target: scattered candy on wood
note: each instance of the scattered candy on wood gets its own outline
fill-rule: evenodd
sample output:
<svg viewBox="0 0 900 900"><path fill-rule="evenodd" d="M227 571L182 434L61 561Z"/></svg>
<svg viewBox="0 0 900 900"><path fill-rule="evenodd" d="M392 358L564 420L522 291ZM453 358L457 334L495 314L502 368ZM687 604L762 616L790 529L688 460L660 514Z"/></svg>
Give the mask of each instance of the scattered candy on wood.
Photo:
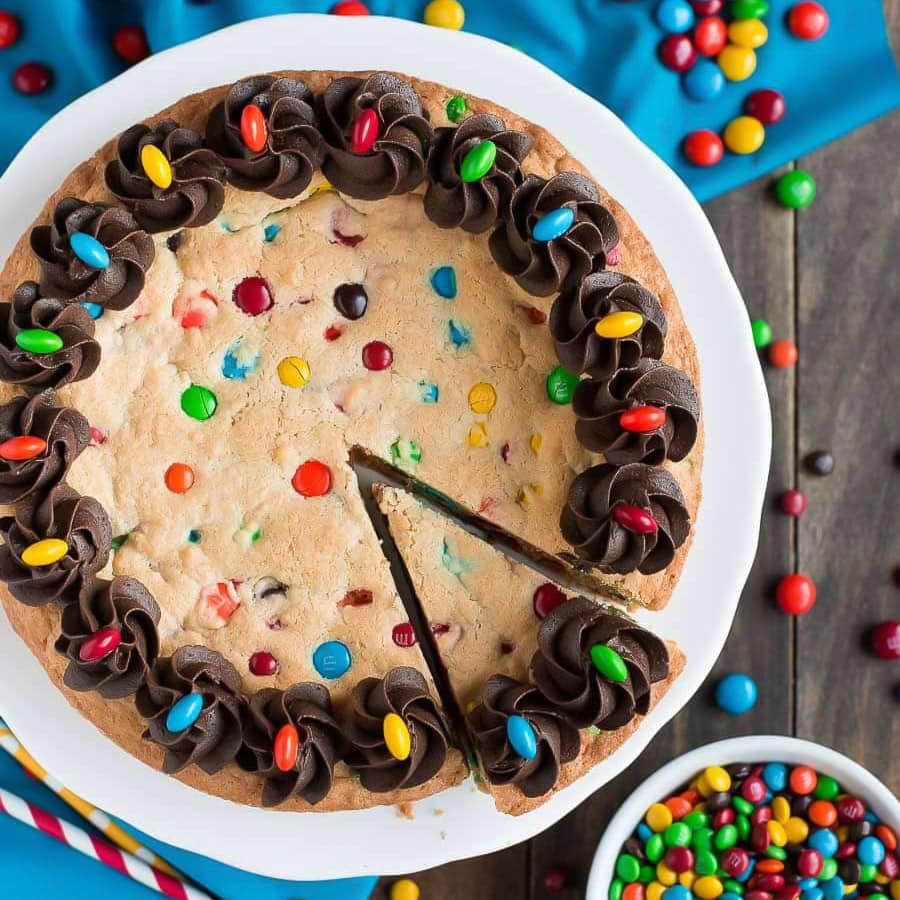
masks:
<svg viewBox="0 0 900 900"><path fill-rule="evenodd" d="M775 194L778 201L784 207L794 209L802 209L811 205L816 197L816 182L807 172L800 170L793 170L783 174L775 183Z"/></svg>
<svg viewBox="0 0 900 900"><path fill-rule="evenodd" d="M546 391L550 400L556 404L563 405L570 404L576 388L580 380L578 376L570 372L560 365L554 368L547 377L546 384Z"/></svg>
<svg viewBox="0 0 900 900"><path fill-rule="evenodd" d="M210 389L203 386L192 384L181 394L181 407L184 413L190 417L199 421L205 421L211 418L217 409L218 403L216 396Z"/></svg>
<svg viewBox="0 0 900 900"><path fill-rule="evenodd" d="M280 381L284 386L292 388L299 388L304 386L310 381L310 367L307 361L301 357L293 356L283 358L277 366L277 373Z"/></svg>
<svg viewBox="0 0 900 900"><path fill-rule="evenodd" d="M457 295L458 289L456 273L454 267L448 265L437 268L432 274L430 281L433 290L441 297L445 299L454 299Z"/></svg>
<svg viewBox="0 0 900 900"><path fill-rule="evenodd" d="M318 646L313 655L313 664L318 674L322 677L332 680L341 677L351 668L351 657L350 652L346 645L338 641L328 641Z"/></svg>
<svg viewBox="0 0 900 900"><path fill-rule="evenodd" d="M567 232L574 222L575 218L575 211L569 207L562 207L546 213L537 220L532 229L532 237L535 241L548 242L560 237Z"/></svg>
<svg viewBox="0 0 900 900"><path fill-rule="evenodd" d="M172 492L178 494L183 494L190 490L195 481L195 474L193 469L188 464L178 462L170 465L165 472L164 479L166 487Z"/></svg>
<svg viewBox="0 0 900 900"><path fill-rule="evenodd" d="M358 0L342 0L331 8L330 13L334 15L351 16L369 15L370 11L363 3Z"/></svg>
<svg viewBox="0 0 900 900"><path fill-rule="evenodd" d="M496 158L497 148L493 141L485 140L476 144L467 151L460 164L460 177L463 182L470 183L477 181L485 175L492 167Z"/></svg>
<svg viewBox="0 0 900 900"><path fill-rule="evenodd" d="M695 131L688 134L683 143L683 150L688 160L695 165L707 167L715 165L721 161L724 153L724 145L720 136L713 131L704 129Z"/></svg>
<svg viewBox="0 0 900 900"><path fill-rule="evenodd" d="M747 98L744 105L744 113L757 119L765 125L775 124L783 119L786 111L786 106L783 94L773 89L760 89L751 93Z"/></svg>
<svg viewBox="0 0 900 900"><path fill-rule="evenodd" d="M890 660L900 659L900 621L892 620L880 623L872 629L870 640L872 648L881 659Z"/></svg>
<svg viewBox="0 0 900 900"><path fill-rule="evenodd" d="M765 128L759 120L749 116L739 116L729 122L725 129L723 137L725 146L733 153L741 155L747 155L756 152L763 145L765 138Z"/></svg>
<svg viewBox="0 0 900 900"><path fill-rule="evenodd" d="M534 759L537 754L537 740L533 727L525 718L519 715L513 715L508 717L506 725L507 738L514 752L526 760Z"/></svg>
<svg viewBox="0 0 900 900"><path fill-rule="evenodd" d="M812 609L816 601L816 587L811 578L802 574L792 574L782 578L776 588L776 601L783 612L789 615L804 615Z"/></svg>
<svg viewBox="0 0 900 900"><path fill-rule="evenodd" d="M350 135L350 149L354 154L363 155L371 150L378 138L380 125L377 113L374 109L369 108L361 111L352 124Z"/></svg>
<svg viewBox="0 0 900 900"><path fill-rule="evenodd" d="M53 77L50 69L42 63L33 61L20 64L14 71L12 78L13 87L19 92L26 95L35 95L43 92L49 88Z"/></svg>
<svg viewBox="0 0 900 900"><path fill-rule="evenodd" d="M771 344L773 335L771 326L766 320L760 319L755 319L751 321L751 327L754 344L757 349L763 349Z"/></svg>
<svg viewBox="0 0 900 900"><path fill-rule="evenodd" d="M716 63L706 59L701 59L683 77L682 85L686 93L691 99L699 101L707 101L719 95L725 87L725 79L721 69Z"/></svg>
<svg viewBox="0 0 900 900"><path fill-rule="evenodd" d="M715 693L716 704L724 711L732 715L742 715L750 711L756 705L758 694L757 685L753 678L743 673L731 673L722 678L716 686Z"/></svg>
<svg viewBox="0 0 900 900"><path fill-rule="evenodd" d="M810 453L805 457L804 462L805 466L810 473L819 476L828 476L833 472L835 463L833 455L829 452L825 450L818 450Z"/></svg>
<svg viewBox="0 0 900 900"><path fill-rule="evenodd" d="M299 751L299 736L298 729L291 721L281 726L275 736L273 751L274 760L278 769L283 772L288 772L294 767Z"/></svg>
<svg viewBox="0 0 900 900"><path fill-rule="evenodd" d="M543 887L549 894L557 894L562 892L569 886L571 879L569 870L561 867L553 867L545 872L542 878Z"/></svg>
<svg viewBox="0 0 900 900"><path fill-rule="evenodd" d="M24 435L8 439L0 445L0 458L10 461L23 461L32 459L44 453L48 447L45 440L36 436Z"/></svg>
<svg viewBox="0 0 900 900"><path fill-rule="evenodd" d="M68 553L68 545L65 540L53 538L45 538L29 545L21 554L21 559L24 564L30 567L42 567L53 564L63 558Z"/></svg>
<svg viewBox="0 0 900 900"><path fill-rule="evenodd" d="M121 27L114 32L112 38L112 46L115 53L123 60L131 64L138 62L149 55L149 48L144 30L140 26L133 25Z"/></svg>
<svg viewBox="0 0 900 900"><path fill-rule="evenodd" d="M619 418L619 425L625 431L637 433L645 433L653 431L662 426L666 420L666 410L653 406L642 406L633 408L622 413Z"/></svg>
<svg viewBox="0 0 900 900"><path fill-rule="evenodd" d="M780 340L772 342L769 346L768 356L770 364L777 368L789 368L795 365L799 356L799 352L797 346L793 342L785 340Z"/></svg>
<svg viewBox="0 0 900 900"><path fill-rule="evenodd" d="M121 632L117 628L107 627L94 632L86 638L79 649L79 659L83 662L93 662L101 659L115 650L121 644Z"/></svg>
<svg viewBox="0 0 900 900"><path fill-rule="evenodd" d="M153 144L145 144L142 148L140 154L141 166L148 179L157 187L164 190L170 187L173 179L173 175L170 163L162 151Z"/></svg>
<svg viewBox="0 0 900 900"><path fill-rule="evenodd" d="M756 53L753 49L732 44L728 44L718 53L717 61L728 81L737 82L744 81L752 76L756 69L757 63Z"/></svg>
<svg viewBox="0 0 900 900"><path fill-rule="evenodd" d="M420 890L416 882L407 878L396 880L391 886L389 896L389 900L419 900L420 896Z"/></svg>
<svg viewBox="0 0 900 900"><path fill-rule="evenodd" d="M268 129L264 113L261 108L254 103L248 103L242 110L240 121L240 130L242 141L248 149L255 153L261 152L266 147L268 136Z"/></svg>
<svg viewBox="0 0 900 900"><path fill-rule="evenodd" d="M683 34L670 34L659 45L659 54L661 62L668 68L677 72L685 72L693 66L697 59L697 52L692 42L688 36Z"/></svg>
<svg viewBox="0 0 900 900"><path fill-rule="evenodd" d="M243 279L235 286L232 297L234 303L241 311L250 316L257 316L271 309L274 304L274 298L266 280L259 276L248 276Z"/></svg>
<svg viewBox="0 0 900 900"><path fill-rule="evenodd" d="M465 12L462 4L455 0L432 0L425 8L424 17L425 23L429 25L454 30L459 30L463 27L465 20Z"/></svg>
<svg viewBox="0 0 900 900"><path fill-rule="evenodd" d="M329 493L332 487L332 473L328 466L318 460L312 459L304 462L297 467L291 481L293 489L302 496L308 498L320 497Z"/></svg>
<svg viewBox="0 0 900 900"><path fill-rule="evenodd" d="M77 258L87 266L96 269L105 269L109 267L110 263L109 253L104 245L94 237L84 232L75 232L70 235L69 240L70 247Z"/></svg>
<svg viewBox="0 0 900 900"><path fill-rule="evenodd" d="M727 24L720 16L711 15L699 20L694 27L693 36L693 44L698 54L707 57L715 57L727 45Z"/></svg>
<svg viewBox="0 0 900 900"><path fill-rule="evenodd" d="M624 503L616 503L611 510L612 518L620 525L630 531L640 534L651 534L658 531L658 523L651 513L637 506Z"/></svg>
<svg viewBox="0 0 900 900"><path fill-rule="evenodd" d="M267 651L256 651L250 657L248 663L249 670L253 675L261 677L270 677L275 675L279 670L279 664L275 656L271 653Z"/></svg>
<svg viewBox="0 0 900 900"><path fill-rule="evenodd" d="M381 341L375 341L367 342L362 349L362 361L363 365L367 370L374 371L382 371L390 367L393 361L393 351L389 345Z"/></svg>
<svg viewBox="0 0 900 900"><path fill-rule="evenodd" d="M191 693L185 695L173 704L167 714L165 725L168 731L175 733L182 732L194 724L202 711L203 705L202 695L197 693Z"/></svg>
<svg viewBox="0 0 900 900"><path fill-rule="evenodd" d="M447 101L445 109L448 120L454 123L458 122L465 116L467 109L467 104L465 98L460 95L454 95Z"/></svg>
<svg viewBox="0 0 900 900"><path fill-rule="evenodd" d="M761 20L754 18L734 20L728 27L728 38L731 43L744 48L757 49L765 44L768 39L768 30Z"/></svg>
<svg viewBox="0 0 900 900"><path fill-rule="evenodd" d="M788 11L788 28L794 36L803 40L816 40L820 38L827 32L829 25L829 17L827 11L819 2L802 2L796 4Z"/></svg>
<svg viewBox="0 0 900 900"><path fill-rule="evenodd" d="M694 24L695 14L693 7L687 0L660 0L655 9L655 19L660 28L667 33L683 33L689 31Z"/></svg>
<svg viewBox="0 0 900 900"><path fill-rule="evenodd" d="M799 517L806 511L807 505L807 501L805 495L799 490L795 489L791 489L782 494L779 501L782 511L791 516L795 517Z"/></svg>
<svg viewBox="0 0 900 900"><path fill-rule="evenodd" d="M383 736L388 750L395 759L403 761L409 757L411 750L411 736L407 725L400 716L392 712L385 716L383 722Z"/></svg>
<svg viewBox="0 0 900 900"><path fill-rule="evenodd" d="M590 648L590 657L594 666L601 675L611 681L617 683L625 682L628 677L628 670L625 662L621 656L615 649L603 644L596 644Z"/></svg>
<svg viewBox="0 0 900 900"><path fill-rule="evenodd" d="M0 49L5 49L11 46L17 41L20 31L19 21L13 13L4 10L0 12Z"/></svg>

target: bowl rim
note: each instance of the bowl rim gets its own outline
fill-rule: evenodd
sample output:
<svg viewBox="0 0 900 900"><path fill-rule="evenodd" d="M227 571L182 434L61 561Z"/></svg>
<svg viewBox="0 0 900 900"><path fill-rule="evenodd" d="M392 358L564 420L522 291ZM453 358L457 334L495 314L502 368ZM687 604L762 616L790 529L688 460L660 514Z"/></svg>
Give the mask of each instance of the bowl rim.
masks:
<svg viewBox="0 0 900 900"><path fill-rule="evenodd" d="M638 786L619 808L605 829L593 857L584 900L606 900L615 858L625 840L635 827L650 804L665 797L704 767L751 761L764 762L773 761L809 765L832 776L862 798L882 820L886 821L896 830L900 830L900 799L876 776L851 758L825 745L792 736L769 734L730 738L701 746L676 757L658 769Z"/></svg>

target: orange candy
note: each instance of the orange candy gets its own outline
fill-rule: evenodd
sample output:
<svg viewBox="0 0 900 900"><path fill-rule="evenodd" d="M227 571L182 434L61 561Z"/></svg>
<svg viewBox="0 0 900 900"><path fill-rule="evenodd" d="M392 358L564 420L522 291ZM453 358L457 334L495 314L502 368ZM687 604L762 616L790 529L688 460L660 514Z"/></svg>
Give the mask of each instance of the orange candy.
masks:
<svg viewBox="0 0 900 900"><path fill-rule="evenodd" d="M264 149L267 142L268 132L265 117L260 107L250 102L242 111L240 122L240 129L243 142L252 152L257 153Z"/></svg>
<svg viewBox="0 0 900 900"><path fill-rule="evenodd" d="M274 758L277 768L284 772L290 771L296 762L299 746L299 736L297 728L291 723L285 723L276 734L274 745Z"/></svg>
<svg viewBox="0 0 900 900"><path fill-rule="evenodd" d="M665 806L668 807L674 820L678 821L692 811L692 803L682 796L673 796L665 801Z"/></svg>
<svg viewBox="0 0 900 900"><path fill-rule="evenodd" d="M179 494L184 494L193 486L195 479L195 475L193 469L188 465L184 463L174 463L166 470L164 478L167 488L174 493Z"/></svg>
<svg viewBox="0 0 900 900"><path fill-rule="evenodd" d="M792 342L784 340L779 340L770 344L769 349L769 360L772 365L778 368L789 368L796 364L799 355L797 346Z"/></svg>
<svg viewBox="0 0 900 900"><path fill-rule="evenodd" d="M897 849L898 843L897 838L893 830L885 825L881 824L876 826L874 834L884 845L888 852L893 852Z"/></svg>
<svg viewBox="0 0 900 900"><path fill-rule="evenodd" d="M766 874L774 874L782 872L784 868L783 864L779 859L770 858L759 859L755 867L755 871Z"/></svg>
<svg viewBox="0 0 900 900"><path fill-rule="evenodd" d="M638 881L627 885L624 889L622 895L622 900L646 900L646 894L644 885Z"/></svg>
<svg viewBox="0 0 900 900"><path fill-rule="evenodd" d="M330 468L318 460L308 460L296 468L291 484L296 492L307 498L322 496L330 492L332 485L332 477Z"/></svg>
<svg viewBox="0 0 900 900"><path fill-rule="evenodd" d="M824 800L816 800L810 806L808 810L809 819L818 826L827 828L832 826L837 820L837 809L831 802Z"/></svg>
<svg viewBox="0 0 900 900"><path fill-rule="evenodd" d="M790 788L793 793L800 795L807 795L813 792L817 784L818 779L815 771L808 766L801 765L793 768L790 773L789 782Z"/></svg>
<svg viewBox="0 0 900 900"><path fill-rule="evenodd" d="M701 800L701 796L697 790L691 788L683 792L680 796L691 804L692 806L696 804Z"/></svg>
<svg viewBox="0 0 900 900"><path fill-rule="evenodd" d="M46 441L36 436L25 435L12 438L0 444L0 458L10 461L23 461L31 459L44 452L47 447Z"/></svg>

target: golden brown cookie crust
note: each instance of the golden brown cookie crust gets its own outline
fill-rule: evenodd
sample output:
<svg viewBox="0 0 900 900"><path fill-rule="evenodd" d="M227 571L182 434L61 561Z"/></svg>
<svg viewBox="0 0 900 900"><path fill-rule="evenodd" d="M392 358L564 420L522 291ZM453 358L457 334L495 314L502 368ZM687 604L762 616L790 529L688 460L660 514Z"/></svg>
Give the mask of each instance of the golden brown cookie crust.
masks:
<svg viewBox="0 0 900 900"><path fill-rule="evenodd" d="M162 757L161 749L141 738L144 726L131 701L106 701L95 693L74 693L63 686L64 660L52 647L59 630L59 609L51 608L32 609L14 601L5 586L0 586L0 596L9 620L71 704L117 744L142 761L159 769ZM663 360L685 371L699 388L699 361L671 284L649 243L626 211L598 185L602 200L616 218L621 233L619 271L635 278L658 295L669 324ZM438 792L464 779L467 769L461 754L453 750L440 774L420 788L376 795L363 790L354 778L339 778L331 795L313 808L299 800L290 800L279 809L328 811L407 801ZM487 100L465 95L469 112L498 114L509 127L528 133L535 143L523 169L545 177L570 169L593 177L548 131ZM49 222L54 206L67 195L95 202L114 202L104 183L103 170L115 153L115 138L70 173L46 203L34 224ZM213 795L251 805L259 805L260 779L232 765L216 776L207 776L195 767L176 776L183 782ZM628 575L620 579L625 587L640 594L644 604L653 609L665 606L677 582L691 543L690 536L667 569L655 576ZM185 97L144 122L151 124L168 117L202 133L210 109L224 97L228 84ZM21 237L0 273L0 293L8 298L21 281L38 277L38 267L29 247L30 227ZM685 495L687 509L694 521L700 501L703 436L702 425L696 445L686 460L666 466L673 470ZM448 125L444 103L456 92L442 85L400 74L418 93L435 126ZM319 95L334 78L349 75L365 76L371 72L286 71L275 74L303 79L314 93ZM608 737L621 743L629 732L627 728ZM525 811L511 802L509 812ZM110 715L110 702L115 702L115 715Z"/></svg>

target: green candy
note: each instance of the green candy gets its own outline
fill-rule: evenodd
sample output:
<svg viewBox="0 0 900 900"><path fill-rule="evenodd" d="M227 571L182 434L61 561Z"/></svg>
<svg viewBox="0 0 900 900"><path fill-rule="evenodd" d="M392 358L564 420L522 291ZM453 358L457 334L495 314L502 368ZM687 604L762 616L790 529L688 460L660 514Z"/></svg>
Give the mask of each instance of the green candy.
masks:
<svg viewBox="0 0 900 900"><path fill-rule="evenodd" d="M817 878L821 881L827 881L834 877L837 873L838 865L837 861L833 858L824 858L823 861L821 870Z"/></svg>
<svg viewBox="0 0 900 900"><path fill-rule="evenodd" d="M459 95L455 95L448 100L446 104L446 114L448 119L452 122L457 122L465 116L467 110L467 106L465 98Z"/></svg>
<svg viewBox="0 0 900 900"><path fill-rule="evenodd" d="M200 531L196 529L192 529L188 534L187 538L188 542L195 544L200 542L202 535Z"/></svg>
<svg viewBox="0 0 900 900"><path fill-rule="evenodd" d="M743 884L733 879L728 879L723 882L723 886L726 891L740 895L744 895L745 889Z"/></svg>
<svg viewBox="0 0 900 900"><path fill-rule="evenodd" d="M610 900L621 900L624 888L624 882L617 878L611 882L608 896Z"/></svg>
<svg viewBox="0 0 900 900"><path fill-rule="evenodd" d="M690 828L681 822L674 822L665 829L663 836L666 846L670 848L675 846L686 847L690 845L692 836Z"/></svg>
<svg viewBox="0 0 900 900"><path fill-rule="evenodd" d="M417 464L421 461L422 455L421 447L413 440L402 438L397 438L390 446L391 459L394 465L408 472L414 470Z"/></svg>
<svg viewBox="0 0 900 900"><path fill-rule="evenodd" d="M762 349L770 344L773 336L771 327L768 322L762 319L755 319L751 321L751 326L754 344L757 349Z"/></svg>
<svg viewBox="0 0 900 900"><path fill-rule="evenodd" d="M833 777L820 774L814 792L814 796L819 799L832 800L837 797L840 791L840 785Z"/></svg>
<svg viewBox="0 0 900 900"><path fill-rule="evenodd" d="M817 190L815 180L806 172L799 170L794 170L786 173L777 180L775 187L775 194L779 204L792 209L802 209L808 207L814 202Z"/></svg>
<svg viewBox="0 0 900 900"><path fill-rule="evenodd" d="M620 683L626 681L628 677L628 673L626 665L620 654L612 648L602 644L596 644L590 648L590 656L593 664L600 674L612 682Z"/></svg>
<svg viewBox="0 0 900 900"><path fill-rule="evenodd" d="M199 421L205 421L211 418L217 409L217 398L211 390L205 387L192 384L181 394L181 408L186 415Z"/></svg>
<svg viewBox="0 0 900 900"><path fill-rule="evenodd" d="M128 533L124 533L113 537L111 541L111 549L115 551L119 550L126 542L128 538Z"/></svg>
<svg viewBox="0 0 900 900"><path fill-rule="evenodd" d="M737 843L738 837L738 832L736 827L731 824L725 824L715 834L714 841L714 845L717 850L723 851L732 847Z"/></svg>
<svg viewBox="0 0 900 900"><path fill-rule="evenodd" d="M873 881L877 872L877 867L869 864L863 864L860 868L860 875L859 879L860 883L867 883Z"/></svg>
<svg viewBox="0 0 900 900"><path fill-rule="evenodd" d="M56 352L63 347L63 341L60 336L48 330L35 328L22 330L16 334L15 341L19 348L28 352L36 354L47 354Z"/></svg>
<svg viewBox="0 0 900 900"><path fill-rule="evenodd" d="M739 814L736 818L735 825L737 829L739 840L746 841L749 837L752 827L749 817L743 814Z"/></svg>
<svg viewBox="0 0 900 900"><path fill-rule="evenodd" d="M647 841L644 850L648 861L655 864L659 862L663 857L665 853L665 845L662 836L655 832Z"/></svg>
<svg viewBox="0 0 900 900"><path fill-rule="evenodd" d="M736 0L732 4L730 10L732 17L736 19L751 19L764 17L769 11L768 3L764 0Z"/></svg>
<svg viewBox="0 0 900 900"><path fill-rule="evenodd" d="M737 813L747 816L751 815L754 809L754 805L742 797L735 795L732 800L732 805Z"/></svg>
<svg viewBox="0 0 900 900"><path fill-rule="evenodd" d="M572 374L562 366L556 366L548 376L546 382L546 391L551 401L560 405L565 405L571 403L576 388L580 380L577 375Z"/></svg>
<svg viewBox="0 0 900 900"><path fill-rule="evenodd" d="M648 884L656 879L656 874L655 867L646 864L641 866L640 870L639 879L640 883Z"/></svg>
<svg viewBox="0 0 900 900"><path fill-rule="evenodd" d="M471 183L479 180L489 171L495 160L497 149L493 141L485 140L469 149L463 158L460 168L460 176L463 182Z"/></svg>
<svg viewBox="0 0 900 900"><path fill-rule="evenodd" d="M784 849L773 844L767 848L765 856L783 861L787 858L787 854Z"/></svg>
<svg viewBox="0 0 900 900"><path fill-rule="evenodd" d="M699 852L702 850L709 850L712 846L712 840L715 833L712 828L702 827L693 832L691 840L691 845L695 852Z"/></svg>
<svg viewBox="0 0 900 900"><path fill-rule="evenodd" d="M630 854L624 853L617 858L615 869L617 877L626 883L632 883L638 880L640 873L640 864L636 857Z"/></svg>
<svg viewBox="0 0 900 900"><path fill-rule="evenodd" d="M698 829L707 827L709 822L709 816L705 813L699 810L694 810L683 817L681 821L694 831Z"/></svg>
<svg viewBox="0 0 900 900"><path fill-rule="evenodd" d="M694 868L697 874L702 876L706 876L715 874L718 868L718 861L716 855L708 850L701 850L695 854L695 859Z"/></svg>

